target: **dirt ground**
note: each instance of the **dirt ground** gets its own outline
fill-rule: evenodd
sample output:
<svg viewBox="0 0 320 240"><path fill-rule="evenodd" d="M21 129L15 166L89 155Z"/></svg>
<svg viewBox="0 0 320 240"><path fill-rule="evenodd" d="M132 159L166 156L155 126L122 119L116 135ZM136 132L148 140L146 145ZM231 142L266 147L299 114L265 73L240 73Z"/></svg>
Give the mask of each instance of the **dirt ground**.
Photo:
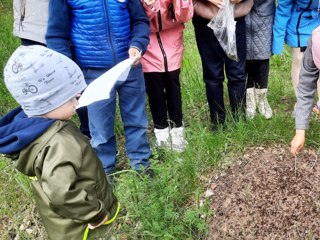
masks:
<svg viewBox="0 0 320 240"><path fill-rule="evenodd" d="M286 146L278 145L274 146L249 148L242 157L226 162L225 169L219 173L213 173L209 176L202 176L201 180L206 186L205 198L209 198L213 214L209 228L207 240L236 239L261 240L266 239L271 240L275 239L280 240L284 239L293 240L297 239L316 240L320 239L320 153L315 150L304 150L296 159L291 156ZM26 232L20 237L12 227L8 234L10 239L24 239L24 236L34 236L26 239L36 239L41 240L46 239L43 228L37 224L39 220L32 207L27 207L27 212L22 214L19 226L20 233ZM8 218L0 218L0 230L2 224L10 227L13 223Z"/></svg>
<svg viewBox="0 0 320 240"><path fill-rule="evenodd" d="M280 145L271 147L256 147L247 150L243 157L237 160L237 164L229 167L223 174L214 174L207 179L207 184L206 196L210 198L210 203L214 215L211 222L209 232L208 239L313 239L311 240L320 239L320 159L320 155L314 150L305 150L298 155L296 159L291 155L286 147Z"/></svg>

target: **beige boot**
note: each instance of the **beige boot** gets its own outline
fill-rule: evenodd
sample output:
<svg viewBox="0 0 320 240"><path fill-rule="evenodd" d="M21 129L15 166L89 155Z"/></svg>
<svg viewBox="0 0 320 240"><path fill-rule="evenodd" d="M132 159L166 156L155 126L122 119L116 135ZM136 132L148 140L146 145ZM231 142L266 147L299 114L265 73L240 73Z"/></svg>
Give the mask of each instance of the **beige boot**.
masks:
<svg viewBox="0 0 320 240"><path fill-rule="evenodd" d="M246 118L250 120L254 118L256 113L256 105L255 92L255 88L248 88L246 91Z"/></svg>
<svg viewBox="0 0 320 240"><path fill-rule="evenodd" d="M156 129L155 127L154 131L156 139L156 146L159 147L170 147L170 140L169 127L168 127L164 129Z"/></svg>
<svg viewBox="0 0 320 240"><path fill-rule="evenodd" d="M264 89L255 89L256 102L258 109L259 113L265 117L266 119L270 119L272 116L273 115L272 110L267 100L267 90L266 88Z"/></svg>
<svg viewBox="0 0 320 240"><path fill-rule="evenodd" d="M183 152L184 151L186 146L189 143L185 140L184 135L184 127L180 127L178 128L172 128L170 131L172 146L172 150L179 152Z"/></svg>

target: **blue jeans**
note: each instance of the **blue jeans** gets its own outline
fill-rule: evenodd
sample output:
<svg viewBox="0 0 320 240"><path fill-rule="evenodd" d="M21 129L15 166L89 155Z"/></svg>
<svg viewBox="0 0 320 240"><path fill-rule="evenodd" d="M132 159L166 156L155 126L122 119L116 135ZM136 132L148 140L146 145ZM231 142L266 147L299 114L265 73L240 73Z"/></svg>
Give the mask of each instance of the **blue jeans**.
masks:
<svg viewBox="0 0 320 240"><path fill-rule="evenodd" d="M137 171L146 168L150 166L149 159L151 152L146 132L148 125L148 121L145 108L145 85L141 64L132 68L126 81L122 82L117 82L114 88L110 93L110 99L99 101L88 106L89 125L92 138L91 143L102 163L106 173L111 173L115 170L116 156L116 140L114 130L114 125L116 109L116 97L118 92L119 100L119 104L122 120L124 124L124 129L126 140L126 152L132 168ZM89 68L83 70L87 85L109 69L101 69Z"/></svg>

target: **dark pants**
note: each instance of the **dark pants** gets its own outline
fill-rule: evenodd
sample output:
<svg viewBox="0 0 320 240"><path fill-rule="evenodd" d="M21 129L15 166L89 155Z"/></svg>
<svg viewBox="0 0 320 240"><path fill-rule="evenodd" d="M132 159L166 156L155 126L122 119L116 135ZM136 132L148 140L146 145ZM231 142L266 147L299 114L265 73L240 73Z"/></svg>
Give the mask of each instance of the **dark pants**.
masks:
<svg viewBox="0 0 320 240"><path fill-rule="evenodd" d="M80 131L85 135L90 138L91 138L90 130L89 129L89 125L88 112L87 107L83 107L76 110L76 111L78 115L80 122Z"/></svg>
<svg viewBox="0 0 320 240"><path fill-rule="evenodd" d="M251 88L255 87L256 88L263 89L267 88L268 84L269 72L269 59L265 59L267 60L247 60L246 66L247 76L247 88Z"/></svg>
<svg viewBox="0 0 320 240"><path fill-rule="evenodd" d="M148 95L149 100L149 104L155 128L162 129L166 128L170 125L172 127L182 127L182 110L181 95L180 84L179 79L180 69L174 71L168 72L156 72L144 73L145 80L146 86L146 91Z"/></svg>
<svg viewBox="0 0 320 240"><path fill-rule="evenodd" d="M223 93L224 69L228 80L228 89L231 108L235 118L239 113L244 114L246 79L245 67L246 61L246 28L244 18L238 19L236 27L236 34L237 50L239 61L237 62L228 58L220 45L211 28L207 27L208 21L198 16L194 16L193 21L195 31L195 35L198 48L201 57L203 70L203 76L206 86L207 99L209 104L211 120L214 125L218 123L224 123L225 119L225 109Z"/></svg>
<svg viewBox="0 0 320 240"><path fill-rule="evenodd" d="M21 39L21 45L26 46L37 45L46 46L45 44L35 41L28 39L21 38L20 41Z"/></svg>

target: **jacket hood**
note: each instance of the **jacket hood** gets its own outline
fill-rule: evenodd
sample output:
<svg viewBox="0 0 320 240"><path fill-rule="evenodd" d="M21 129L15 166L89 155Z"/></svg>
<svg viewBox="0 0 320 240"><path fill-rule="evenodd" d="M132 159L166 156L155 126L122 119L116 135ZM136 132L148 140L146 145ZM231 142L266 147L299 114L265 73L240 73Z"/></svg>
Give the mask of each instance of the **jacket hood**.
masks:
<svg viewBox="0 0 320 240"><path fill-rule="evenodd" d="M13 110L1 118L0 119L0 153L5 154L11 154L16 153L20 151L34 140L45 132L52 124L55 120L37 117L33 117L29 118L23 111L20 107Z"/></svg>

